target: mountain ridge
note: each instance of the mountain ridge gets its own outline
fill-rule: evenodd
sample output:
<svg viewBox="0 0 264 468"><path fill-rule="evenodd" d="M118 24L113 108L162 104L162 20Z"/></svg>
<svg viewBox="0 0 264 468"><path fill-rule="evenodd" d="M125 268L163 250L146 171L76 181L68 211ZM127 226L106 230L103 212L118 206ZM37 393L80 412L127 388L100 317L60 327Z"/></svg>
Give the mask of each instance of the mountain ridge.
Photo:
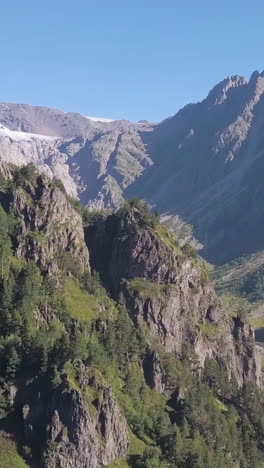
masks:
<svg viewBox="0 0 264 468"><path fill-rule="evenodd" d="M264 224L261 206L261 183L256 174L260 173L264 158L262 135L264 108L264 73L255 71L248 80L238 75L228 77L216 85L202 102L187 105L171 117L155 124L144 121L137 123L126 121L94 122L76 113L67 113L48 108L0 103L0 123L13 131L49 134L60 139L51 141L16 142L0 136L0 157L7 162L25 164L32 162L53 177L61 179L68 193L92 209L117 209L125 199L137 196L146 200L161 213L167 224L184 239L192 235L201 249L201 253L210 263L222 264L242 255L255 253L263 248L263 243L256 227ZM237 219L237 226L232 223L232 219Z"/></svg>

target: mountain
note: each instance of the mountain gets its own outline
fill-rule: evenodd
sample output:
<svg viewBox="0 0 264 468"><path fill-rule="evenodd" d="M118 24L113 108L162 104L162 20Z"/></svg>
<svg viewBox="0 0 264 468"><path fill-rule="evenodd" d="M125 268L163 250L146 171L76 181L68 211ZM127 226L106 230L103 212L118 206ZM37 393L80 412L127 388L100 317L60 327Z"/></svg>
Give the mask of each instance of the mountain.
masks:
<svg viewBox="0 0 264 468"><path fill-rule="evenodd" d="M52 109L25 105L7 104L1 103L0 108L0 122L3 126L0 130L0 151L2 160L20 165L32 162L50 175L60 179L63 183L69 195L74 197L78 196L82 203L97 209L108 208L117 208L123 202L123 190L152 163L140 136L140 130L151 131L152 126L144 121L137 124L126 121L107 121L99 119L85 117L78 114L64 112Z"/></svg>
<svg viewBox="0 0 264 468"><path fill-rule="evenodd" d="M145 199L162 214L164 222L168 224L183 238L195 238L202 249L201 253L209 262L221 265L243 255L249 255L263 249L262 231L263 221L263 187L261 173L264 162L263 148L264 104L264 73L254 72L249 80L239 76L231 76L216 85L201 103L187 105L174 116L158 124L141 121L137 123L125 121L105 121L47 108L16 104L0 103L0 153L2 160L20 165L32 162L50 175L62 180L68 193L93 209L115 209L121 205L124 198L138 196Z"/></svg>
<svg viewBox="0 0 264 468"><path fill-rule="evenodd" d="M67 196L59 182L37 172L32 165L16 168L1 163L0 182L0 466L16 468L91 468L108 467L199 468L204 467L259 468L264 460L263 435L264 393L262 389L260 357L254 342L254 333L240 304L227 307L216 295L208 276L206 265L193 249L181 246L174 236L148 208L147 204L138 200L127 202L114 213L90 213Z"/></svg>
<svg viewBox="0 0 264 468"><path fill-rule="evenodd" d="M134 186L131 193L146 197L151 203L156 205L161 213L166 213L166 221L177 229L180 220L193 226L193 234L203 246L202 255L211 263L222 264L239 256L256 252L263 247L261 231L263 223L263 214L262 197L263 185L260 175L263 162L263 140L262 136L264 96L264 74L254 73L248 82L242 77L230 77L217 85L201 103L187 106L170 119L157 127L158 137L151 152L153 165Z"/></svg>

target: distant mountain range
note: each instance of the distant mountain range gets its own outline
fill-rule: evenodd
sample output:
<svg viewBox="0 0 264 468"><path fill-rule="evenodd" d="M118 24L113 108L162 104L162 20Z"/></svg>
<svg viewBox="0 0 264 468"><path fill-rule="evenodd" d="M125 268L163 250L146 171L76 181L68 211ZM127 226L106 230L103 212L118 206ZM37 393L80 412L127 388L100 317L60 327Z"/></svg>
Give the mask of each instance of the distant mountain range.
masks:
<svg viewBox="0 0 264 468"><path fill-rule="evenodd" d="M253 254L264 248L263 230L264 226L264 73L254 72L249 81L240 76L231 76L216 85L202 102L187 105L174 116L158 124L141 121L137 123L85 117L75 113L65 113L58 110L21 104L0 103L0 156L2 160L20 165L32 162L51 175L62 180L68 193L93 209L116 209L126 197L138 196L145 199L162 214L162 219L183 237L193 236L202 247L201 253L208 261L220 265L242 255Z"/></svg>

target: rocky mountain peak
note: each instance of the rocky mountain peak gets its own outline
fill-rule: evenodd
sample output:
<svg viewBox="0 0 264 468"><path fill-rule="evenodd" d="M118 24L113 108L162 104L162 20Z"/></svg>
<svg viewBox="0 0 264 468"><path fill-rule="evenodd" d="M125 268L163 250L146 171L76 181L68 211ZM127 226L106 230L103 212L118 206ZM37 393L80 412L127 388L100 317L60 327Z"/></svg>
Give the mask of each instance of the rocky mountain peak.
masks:
<svg viewBox="0 0 264 468"><path fill-rule="evenodd" d="M257 70L256 70L253 72L252 73L250 77L249 82L254 81L256 81L257 78L262 77L264 76L264 70L261 72L260 72Z"/></svg>
<svg viewBox="0 0 264 468"><path fill-rule="evenodd" d="M249 82L249 88L253 90L255 99L259 99L262 94L263 94L264 90L264 72L260 73L257 71L255 71L251 76Z"/></svg>
<svg viewBox="0 0 264 468"><path fill-rule="evenodd" d="M246 85L247 84L247 80L242 76L236 75L232 76L229 76L215 86L209 93L207 99L210 103L212 105L222 104L227 98L229 89L233 88Z"/></svg>

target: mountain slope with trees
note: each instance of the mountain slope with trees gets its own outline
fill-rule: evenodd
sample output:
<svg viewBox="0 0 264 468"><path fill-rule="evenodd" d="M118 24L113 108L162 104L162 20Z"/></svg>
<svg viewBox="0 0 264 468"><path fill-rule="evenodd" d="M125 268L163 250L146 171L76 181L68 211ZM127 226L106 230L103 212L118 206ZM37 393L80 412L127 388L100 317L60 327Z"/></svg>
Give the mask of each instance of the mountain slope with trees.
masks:
<svg viewBox="0 0 264 468"><path fill-rule="evenodd" d="M146 204L137 200L129 201L114 214L99 212L90 213L65 194L61 185L37 174L33 166L21 168L3 167L1 175L0 240L0 461L5 467L12 459L13 467L74 468L96 468L102 466L144 467L215 468L224 467L259 468L263 462L263 422L264 394L260 386L259 364L254 342L254 333L247 323L242 309L234 310L225 309L215 294L208 277L205 265L190 246L181 247L174 236L150 213ZM43 199L51 199L51 205L45 207L44 223L39 222ZM226 345L222 347L216 343L224 337Z"/></svg>

